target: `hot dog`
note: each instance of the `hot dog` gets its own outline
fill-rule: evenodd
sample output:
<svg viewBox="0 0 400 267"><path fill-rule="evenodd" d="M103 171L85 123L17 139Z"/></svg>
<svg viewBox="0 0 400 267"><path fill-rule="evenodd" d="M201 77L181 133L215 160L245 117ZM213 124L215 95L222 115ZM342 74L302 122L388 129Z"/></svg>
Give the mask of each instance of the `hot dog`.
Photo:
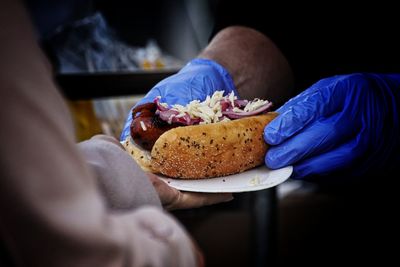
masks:
<svg viewBox="0 0 400 267"><path fill-rule="evenodd" d="M133 120L131 126L131 137L124 141L125 148L144 170L156 173L160 173L173 178L188 179L201 179L228 175L244 171L262 164L268 147L263 138L264 127L278 115L274 112L268 112L271 102L259 100L250 102L246 101L242 103L232 95L223 97L223 92L218 92L206 100L207 104L205 109L203 103L198 101L194 103L197 108L189 105L187 107L177 106L173 110L154 100L158 110L154 111L154 105L148 105L133 111ZM209 112L208 107L212 107L215 112ZM203 110L202 114L197 114L198 110ZM253 104L253 108L249 107Z"/></svg>

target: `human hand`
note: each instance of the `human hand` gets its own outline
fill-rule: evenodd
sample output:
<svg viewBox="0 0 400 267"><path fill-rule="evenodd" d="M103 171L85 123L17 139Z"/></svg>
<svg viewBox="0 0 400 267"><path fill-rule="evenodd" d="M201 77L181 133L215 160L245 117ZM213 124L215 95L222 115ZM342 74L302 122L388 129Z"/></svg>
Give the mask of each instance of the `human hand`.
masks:
<svg viewBox="0 0 400 267"><path fill-rule="evenodd" d="M162 204L165 209L170 210L183 209L196 208L204 206L211 205L223 202L227 202L233 199L232 193L204 193L188 192L180 191L170 186L153 174L149 173L148 176L153 185L158 193Z"/></svg>
<svg viewBox="0 0 400 267"><path fill-rule="evenodd" d="M138 102L135 106L155 101L154 100L157 96L161 96L161 102L171 105L176 104L186 105L193 100L197 100L204 101L208 95L212 95L216 90L224 90L226 94L234 91L236 96L237 93L230 75L223 67L214 61L206 59L195 58L197 59L192 60L177 73L161 81L157 84L147 93L145 97ZM126 139L130 133L130 126L132 119L132 111L128 115L128 116L121 134L120 139L121 141Z"/></svg>
<svg viewBox="0 0 400 267"><path fill-rule="evenodd" d="M337 171L344 171L356 175L360 175L372 169L379 169L395 159L398 161L399 138L400 134L399 115L400 75L356 74L340 75L321 80L297 96L293 98L276 111L281 114L265 128L264 135L265 141L272 145L266 155L266 165L273 169L291 165L295 166L292 178L300 179L307 176L320 175L327 175Z"/></svg>

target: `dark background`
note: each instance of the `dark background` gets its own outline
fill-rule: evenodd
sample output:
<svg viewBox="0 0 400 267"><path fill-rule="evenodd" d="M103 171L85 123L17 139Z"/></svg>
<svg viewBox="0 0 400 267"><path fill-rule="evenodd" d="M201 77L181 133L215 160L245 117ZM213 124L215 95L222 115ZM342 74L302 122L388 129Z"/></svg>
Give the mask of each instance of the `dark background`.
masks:
<svg viewBox="0 0 400 267"><path fill-rule="evenodd" d="M354 72L400 72L400 50L398 8L388 1L365 3L334 1L307 2L283 1L125 1L120 0L108 1L60 1L56 4L43 0L29 1L42 40L60 23L71 21L71 17L80 17L99 9L121 38L134 45L143 45L150 37L158 40L162 48L183 60L188 60L196 55L207 43L210 37L225 26L239 24L253 27L263 32L273 40L288 58L296 77L296 91L301 91L323 77ZM366 186L361 182L359 186L328 189L324 188L308 191L303 187L282 198L278 198L276 220L276 230L268 235L276 235L276 253L272 255L281 266L323 266L351 264L375 264L383 267L397 261L396 256L397 227L395 221L397 210L397 190L395 174L381 173L373 177L374 184ZM234 202L193 210L173 212L193 235L203 249L209 266L248 266L254 263L254 230L252 193L236 194ZM162 76L146 84L141 90L147 90ZM76 81L62 89L76 88L82 82ZM90 85L85 84L80 93L85 95ZM122 94L116 90L112 94ZM84 97L95 96L90 93ZM105 94L110 91L99 91ZM55 13L52 8L60 11ZM134 87L137 81L132 81ZM264 212L261 207L258 212Z"/></svg>

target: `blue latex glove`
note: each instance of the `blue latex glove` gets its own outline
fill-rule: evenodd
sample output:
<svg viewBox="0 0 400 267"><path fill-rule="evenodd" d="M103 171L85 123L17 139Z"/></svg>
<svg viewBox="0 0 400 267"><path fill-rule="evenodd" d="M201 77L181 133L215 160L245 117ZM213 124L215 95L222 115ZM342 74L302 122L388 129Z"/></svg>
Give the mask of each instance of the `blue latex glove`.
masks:
<svg viewBox="0 0 400 267"><path fill-rule="evenodd" d="M229 73L220 65L214 61L206 59L200 59L198 58L191 61L177 73L161 81L157 84L147 93L145 97L138 102L135 106L155 101L154 100L157 96L161 96L161 102L171 105L176 104L186 105L193 100L197 100L204 101L208 95L212 95L216 91L224 90L226 95L233 91L238 96L232 79ZM132 111L128 115L119 140L123 141L130 135L130 126L132 119Z"/></svg>
<svg viewBox="0 0 400 267"><path fill-rule="evenodd" d="M321 80L297 96L293 98L276 111L281 114L265 128L264 135L266 142L272 145L266 156L266 165L273 169L289 165L295 166L292 178L301 179L305 177L320 177L335 173L347 173L355 177L359 177L367 172L386 168L391 165L400 163L399 155L400 131L400 74L387 75L369 74L353 74L336 76Z"/></svg>

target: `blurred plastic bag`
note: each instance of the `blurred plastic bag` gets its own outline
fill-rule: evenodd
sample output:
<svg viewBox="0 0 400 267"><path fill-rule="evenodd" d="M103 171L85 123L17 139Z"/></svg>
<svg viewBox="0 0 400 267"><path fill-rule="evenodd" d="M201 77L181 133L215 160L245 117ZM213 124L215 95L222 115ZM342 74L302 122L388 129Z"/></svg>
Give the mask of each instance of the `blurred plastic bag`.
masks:
<svg viewBox="0 0 400 267"><path fill-rule="evenodd" d="M129 46L118 38L116 34L107 24L103 16L99 13L95 13L94 15L58 28L55 32L48 40L48 45L58 60L60 73L73 73L131 71L143 69L181 68L182 62L168 55L164 55L155 40L149 40L147 45L143 48Z"/></svg>
<svg viewBox="0 0 400 267"><path fill-rule="evenodd" d="M133 57L135 52L132 48L123 43L117 39L115 34L108 26L101 13L97 13L92 16L83 19L70 24L64 25L57 29L55 33L49 38L48 43L58 59L60 73L98 72L105 71L134 70L138 68Z"/></svg>

